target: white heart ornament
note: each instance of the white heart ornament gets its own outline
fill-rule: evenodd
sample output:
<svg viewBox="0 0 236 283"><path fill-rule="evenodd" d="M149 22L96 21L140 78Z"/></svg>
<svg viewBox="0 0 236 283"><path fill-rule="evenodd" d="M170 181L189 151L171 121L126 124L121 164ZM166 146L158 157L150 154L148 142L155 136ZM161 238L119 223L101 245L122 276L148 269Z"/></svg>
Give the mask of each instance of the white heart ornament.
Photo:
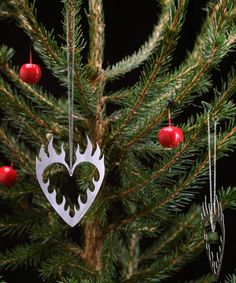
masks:
<svg viewBox="0 0 236 283"><path fill-rule="evenodd" d="M79 222L88 210L94 201L101 187L105 174L104 155L100 159L101 151L98 144L94 154L92 154L93 148L92 144L89 138L87 136L87 147L83 154L82 152L81 154L79 145L77 146L76 155L76 160L71 170L65 159L66 154L62 143L61 149L61 153L57 154L53 146L53 139L52 137L48 145L48 154L45 153L45 148L42 144L39 154L38 159L36 156L36 173L38 181L43 192L50 203L55 210L66 223L72 227L79 223ZM99 173L99 179L96 181L93 177L94 190L87 189L87 200L84 204L81 200L81 196L79 194L78 200L79 210L74 205L74 214L72 217L70 214L70 208L69 205L66 211L65 209L66 199L64 195L62 201L59 205L56 200L57 193L55 189L50 193L48 189L50 183L49 178L46 183L43 180L43 174L46 168L51 165L57 163L64 165L68 171L71 177L74 171L77 166L83 162L87 162L93 164L97 169Z"/></svg>

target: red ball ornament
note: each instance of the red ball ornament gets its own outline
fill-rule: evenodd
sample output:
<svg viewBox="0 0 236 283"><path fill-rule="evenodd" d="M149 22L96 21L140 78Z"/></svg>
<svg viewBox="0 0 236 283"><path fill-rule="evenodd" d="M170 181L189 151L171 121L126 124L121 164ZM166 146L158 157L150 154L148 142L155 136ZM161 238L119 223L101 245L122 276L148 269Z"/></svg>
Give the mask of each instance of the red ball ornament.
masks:
<svg viewBox="0 0 236 283"><path fill-rule="evenodd" d="M27 64L23 64L20 69L19 74L21 80L27 83L33 84L37 84L41 77L41 70L40 66L36 64L29 63Z"/></svg>
<svg viewBox="0 0 236 283"><path fill-rule="evenodd" d="M171 126L171 120L170 109L168 109L168 126L161 129L160 130L158 134L158 139L160 143L163 147L170 148L176 148L180 143L184 141L184 137L183 133L181 129L177 127Z"/></svg>
<svg viewBox="0 0 236 283"><path fill-rule="evenodd" d="M184 136L182 131L180 128L172 126L168 126L161 129L160 130L158 134L158 139L160 143L163 147L170 148L176 148L180 143L184 141Z"/></svg>
<svg viewBox="0 0 236 283"><path fill-rule="evenodd" d="M0 168L0 184L2 184L6 186L11 186L15 181L17 176L17 172L14 170L12 166L3 166L1 167Z"/></svg>
<svg viewBox="0 0 236 283"><path fill-rule="evenodd" d="M21 80L27 83L33 84L37 84L41 77L41 69L39 65L35 64L32 63L32 52L30 47L30 63L24 64L21 67L19 73L19 77L20 75Z"/></svg>

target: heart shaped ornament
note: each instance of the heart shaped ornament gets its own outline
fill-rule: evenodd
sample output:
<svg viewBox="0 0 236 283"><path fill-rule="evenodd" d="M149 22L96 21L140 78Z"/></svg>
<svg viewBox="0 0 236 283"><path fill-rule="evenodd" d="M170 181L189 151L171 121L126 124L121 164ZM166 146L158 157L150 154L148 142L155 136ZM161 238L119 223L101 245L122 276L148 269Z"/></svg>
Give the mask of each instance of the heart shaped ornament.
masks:
<svg viewBox="0 0 236 283"><path fill-rule="evenodd" d="M204 238L206 245L207 256L209 261L211 270L214 276L216 281L218 280L223 260L225 241L225 231L224 216L221 204L218 200L217 195L216 197L216 202L215 213L212 214L210 213L211 209L211 203L207 203L207 199L205 196L205 200L202 204L202 212L201 216L203 221L205 225L204 230ZM219 244L217 248L213 251L209 242L208 234L207 233L206 228L212 221L213 225L213 227L215 227L217 222L218 223L221 231L221 233L219 236ZM213 228L213 232L216 230Z"/></svg>
<svg viewBox="0 0 236 283"><path fill-rule="evenodd" d="M97 143L97 147L94 153L92 155L93 149L92 143L87 136L87 147L83 154L82 152L81 154L79 144L77 147L76 154L76 159L71 169L65 160L66 155L63 144L61 146L61 153L58 155L53 146L53 139L52 137L48 145L48 155L45 151L45 147L42 144L38 157L36 157L36 173L38 181L43 192L50 203L55 210L66 223L72 227L79 223L79 222L86 213L94 201L101 187L104 177L105 173L104 156L100 157L101 151L99 146ZM79 194L78 200L79 210L74 204L74 214L72 217L70 214L71 207L68 204L68 208L65 210L66 199L64 195L62 201L59 205L56 200L57 194L55 188L51 194L48 190L50 183L49 178L45 183L43 180L43 174L46 168L51 165L56 163L64 165L68 171L70 176L72 176L74 171L77 166L83 162L87 162L93 164L97 169L99 173L99 179L96 181L93 177L94 190L87 189L87 200L84 204L81 200L81 196Z"/></svg>

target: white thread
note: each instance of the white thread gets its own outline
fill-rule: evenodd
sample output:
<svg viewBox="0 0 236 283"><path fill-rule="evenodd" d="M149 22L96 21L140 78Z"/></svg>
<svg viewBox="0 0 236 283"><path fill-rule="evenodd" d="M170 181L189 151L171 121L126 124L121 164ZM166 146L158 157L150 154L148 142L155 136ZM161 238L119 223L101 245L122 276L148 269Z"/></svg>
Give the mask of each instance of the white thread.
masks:
<svg viewBox="0 0 236 283"><path fill-rule="evenodd" d="M216 155L217 147L216 149L217 139L216 131L217 129L217 120L215 117L214 122L214 151L213 155L214 153L214 158L213 163L214 161L213 174L214 174L213 177L213 211L215 215L216 211Z"/></svg>
<svg viewBox="0 0 236 283"><path fill-rule="evenodd" d="M74 9L72 9L73 13L72 18L71 42L71 45L69 39L70 25L69 4L68 2L67 9L67 24L66 22L67 32L66 36L67 44L67 77L68 105L68 123L69 145L69 172L71 176L72 174L73 158L73 130L74 126L73 119L74 97L74 76L75 46L75 16Z"/></svg>
<svg viewBox="0 0 236 283"><path fill-rule="evenodd" d="M213 134L214 136L213 140L214 144L213 149L213 183L212 180L212 166L211 157L212 159L211 150L211 140L210 121L210 112L209 110L207 115L208 133L208 149L209 169L209 181L210 201L210 218L211 228L212 232L215 232L216 225L215 225L213 217L216 213L216 140L216 133L217 121L215 117L214 121L214 130Z"/></svg>
<svg viewBox="0 0 236 283"><path fill-rule="evenodd" d="M212 169L211 165L212 167L211 160L211 138L210 134L211 136L210 127L210 116L209 112L211 111L208 111L207 118L208 134L208 158L209 164L208 162L209 166L209 183L210 199L210 210L211 214L213 210L212 207L213 200L212 197Z"/></svg>

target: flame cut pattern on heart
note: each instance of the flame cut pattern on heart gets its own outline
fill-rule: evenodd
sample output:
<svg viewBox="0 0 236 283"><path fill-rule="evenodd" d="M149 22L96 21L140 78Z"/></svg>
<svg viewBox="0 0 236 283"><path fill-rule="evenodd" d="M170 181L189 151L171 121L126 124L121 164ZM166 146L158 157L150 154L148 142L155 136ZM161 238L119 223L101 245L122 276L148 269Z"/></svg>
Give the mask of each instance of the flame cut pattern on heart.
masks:
<svg viewBox="0 0 236 283"><path fill-rule="evenodd" d="M94 153L92 155L93 148L92 144L89 138L87 136L87 147L83 154L82 152L81 154L79 144L77 147L76 154L76 160L73 165L72 169L70 170L69 166L65 160L66 155L63 144L61 146L61 153L58 155L53 146L53 139L52 137L48 145L48 155L45 151L44 145L42 145L39 154L38 159L36 156L36 172L37 178L43 192L50 203L55 210L66 223L72 227L79 223L79 222L88 210L92 204L96 197L101 187L105 175L104 154L100 158L101 152L99 145L97 143L97 147ZM43 174L46 168L51 165L57 163L64 165L68 171L71 177L74 171L77 166L83 162L87 162L93 164L97 169L99 173L99 179L96 181L93 177L92 181L94 186L94 190L87 189L87 201L83 203L79 194L78 201L79 208L78 210L74 204L74 214L72 217L70 214L70 206L65 210L66 199L64 195L62 201L59 205L56 200L57 194L55 188L51 194L48 190L50 183L49 178L45 183L43 180Z"/></svg>

